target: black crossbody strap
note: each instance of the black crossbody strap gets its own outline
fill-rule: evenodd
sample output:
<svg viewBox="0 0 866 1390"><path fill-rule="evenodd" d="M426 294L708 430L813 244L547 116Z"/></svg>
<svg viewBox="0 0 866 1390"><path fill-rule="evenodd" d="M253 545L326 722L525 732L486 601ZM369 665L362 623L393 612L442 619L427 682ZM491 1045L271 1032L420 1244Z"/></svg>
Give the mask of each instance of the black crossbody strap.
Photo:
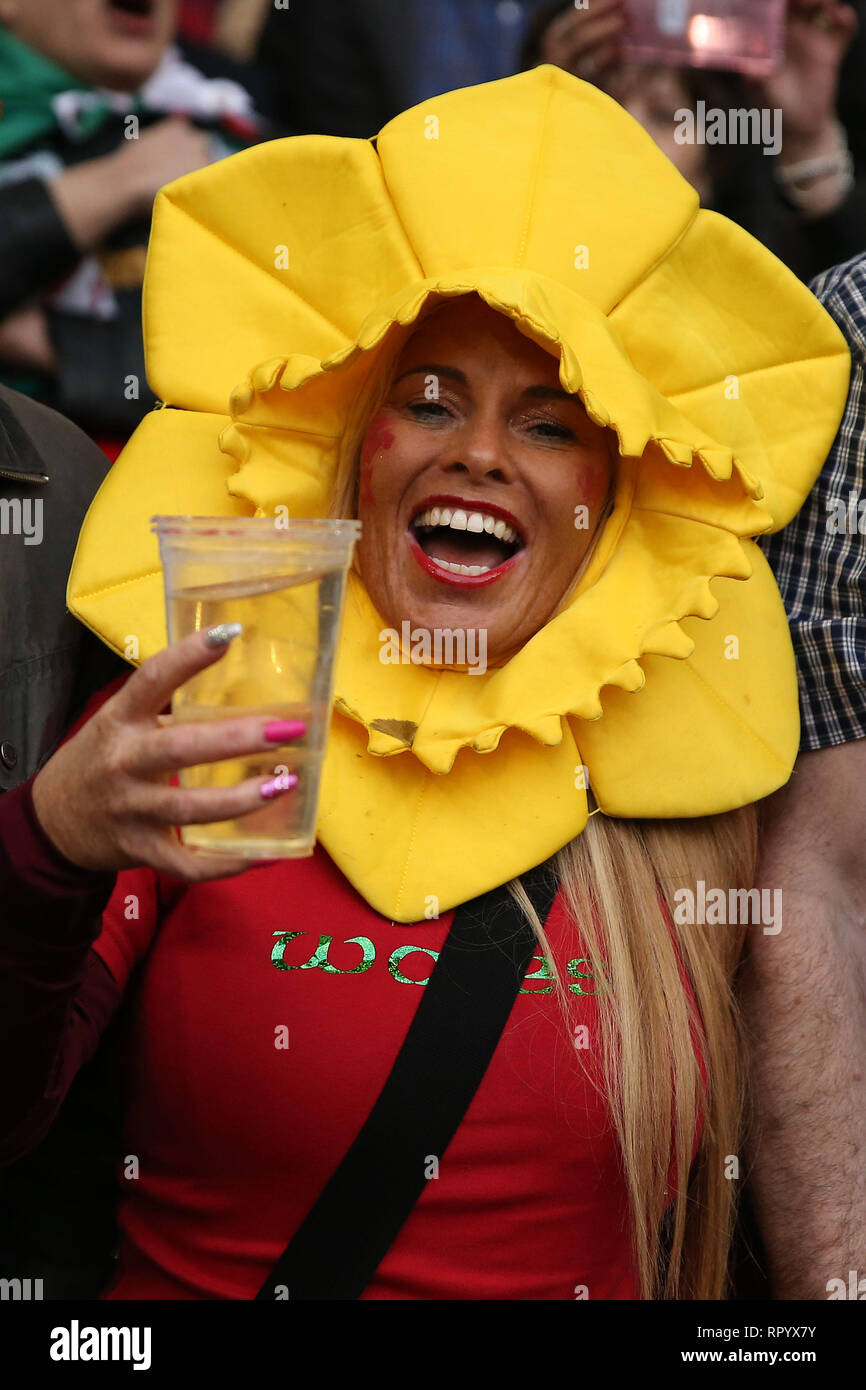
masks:
<svg viewBox="0 0 866 1390"><path fill-rule="evenodd" d="M459 907L403 1044L385 1084L359 1134L257 1294L258 1300L353 1300L360 1297L426 1187L429 1158L442 1159L471 1102L491 1060L537 946L536 935L504 885ZM522 876L522 882L543 924L548 917L558 886L548 863Z"/></svg>

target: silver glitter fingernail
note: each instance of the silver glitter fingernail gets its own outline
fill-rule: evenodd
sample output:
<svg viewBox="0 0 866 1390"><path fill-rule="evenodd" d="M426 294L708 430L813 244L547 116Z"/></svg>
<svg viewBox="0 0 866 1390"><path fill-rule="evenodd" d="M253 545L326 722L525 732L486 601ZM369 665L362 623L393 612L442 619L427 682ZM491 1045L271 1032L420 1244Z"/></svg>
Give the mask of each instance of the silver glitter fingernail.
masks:
<svg viewBox="0 0 866 1390"><path fill-rule="evenodd" d="M241 623L237 622L218 624L205 632L205 641L208 646L214 648L226 645L242 632L243 628Z"/></svg>

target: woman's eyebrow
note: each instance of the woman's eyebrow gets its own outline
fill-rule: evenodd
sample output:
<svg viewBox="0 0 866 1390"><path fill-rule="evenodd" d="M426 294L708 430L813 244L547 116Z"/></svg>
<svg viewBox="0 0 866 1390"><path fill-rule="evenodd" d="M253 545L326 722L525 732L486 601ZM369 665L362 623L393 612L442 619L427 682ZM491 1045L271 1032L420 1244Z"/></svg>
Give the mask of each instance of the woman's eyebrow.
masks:
<svg viewBox="0 0 866 1390"><path fill-rule="evenodd" d="M465 385L467 381L465 373L453 367L432 363L434 364L422 364L409 368L398 376L393 383L395 386L407 376L422 373L445 377L456 381L460 384Z"/></svg>
<svg viewBox="0 0 866 1390"><path fill-rule="evenodd" d="M548 386L538 385L529 387L522 393L524 397L529 397L535 399L545 399L566 400L580 404L579 399L572 393L567 392L563 388Z"/></svg>
<svg viewBox="0 0 866 1390"><path fill-rule="evenodd" d="M467 378L464 372L456 368L442 364L428 363L410 367L403 372L392 382L395 386L406 377L422 373L440 376L454 380L463 385L467 384ZM536 399L553 399L570 401L581 404L576 396L559 387L536 385L527 388L521 395Z"/></svg>

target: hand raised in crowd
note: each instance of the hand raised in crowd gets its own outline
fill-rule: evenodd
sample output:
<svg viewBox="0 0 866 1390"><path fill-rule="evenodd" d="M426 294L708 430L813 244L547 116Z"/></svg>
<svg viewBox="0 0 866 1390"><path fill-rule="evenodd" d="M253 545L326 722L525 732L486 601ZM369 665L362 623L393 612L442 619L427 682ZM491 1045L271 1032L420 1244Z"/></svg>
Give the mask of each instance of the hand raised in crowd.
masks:
<svg viewBox="0 0 866 1390"><path fill-rule="evenodd" d="M753 82L764 103L783 109L783 154L799 160L815 154L814 145L835 119L841 65L858 27L857 15L851 6L830 0L790 0L785 41L785 62L778 72Z"/></svg>
<svg viewBox="0 0 866 1390"><path fill-rule="evenodd" d="M782 111L782 144L777 163L782 168L825 157L844 156L845 140L836 118L841 65L859 26L853 7L830 0L790 0L787 22L784 63L778 72L752 82L758 104ZM804 209L813 215L826 214L841 202L851 186L841 167L803 185Z"/></svg>
<svg viewBox="0 0 866 1390"><path fill-rule="evenodd" d="M33 780L33 803L39 822L59 852L81 868L110 871L143 864L191 882L235 875L252 866L248 859L202 853L183 847L172 827L236 819L261 807L268 797L290 793L294 780L256 776L224 788L183 788L169 784L179 769L262 752L303 734L303 725L277 725L267 716L251 715L194 723L161 722L159 716L177 687L221 658L227 646L209 647L204 633L193 633L146 660L79 730L58 749Z"/></svg>
<svg viewBox="0 0 866 1390"><path fill-rule="evenodd" d="M592 0L591 6L584 11L570 7L551 21L547 27L541 41L541 61L556 65L584 79L594 80L605 71L622 61L622 39L628 20L626 0Z"/></svg>

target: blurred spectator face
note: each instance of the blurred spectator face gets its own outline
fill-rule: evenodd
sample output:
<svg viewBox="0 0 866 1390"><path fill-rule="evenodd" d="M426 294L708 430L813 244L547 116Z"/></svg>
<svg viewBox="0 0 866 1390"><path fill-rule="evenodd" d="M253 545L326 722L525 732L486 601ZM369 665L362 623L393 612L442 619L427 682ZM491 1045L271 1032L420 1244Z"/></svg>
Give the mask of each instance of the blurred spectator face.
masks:
<svg viewBox="0 0 866 1390"><path fill-rule="evenodd" d="M0 21L14 35L88 85L123 90L136 90L156 68L175 31L176 0L0 0Z"/></svg>
<svg viewBox="0 0 866 1390"><path fill-rule="evenodd" d="M682 70L670 67L653 67L635 64L624 64L608 72L599 84L640 123L667 157L673 162L685 179L695 187L704 200L708 195L710 182L706 165L706 147L696 143L680 144L675 139L676 113L685 108L692 108L694 104Z"/></svg>

